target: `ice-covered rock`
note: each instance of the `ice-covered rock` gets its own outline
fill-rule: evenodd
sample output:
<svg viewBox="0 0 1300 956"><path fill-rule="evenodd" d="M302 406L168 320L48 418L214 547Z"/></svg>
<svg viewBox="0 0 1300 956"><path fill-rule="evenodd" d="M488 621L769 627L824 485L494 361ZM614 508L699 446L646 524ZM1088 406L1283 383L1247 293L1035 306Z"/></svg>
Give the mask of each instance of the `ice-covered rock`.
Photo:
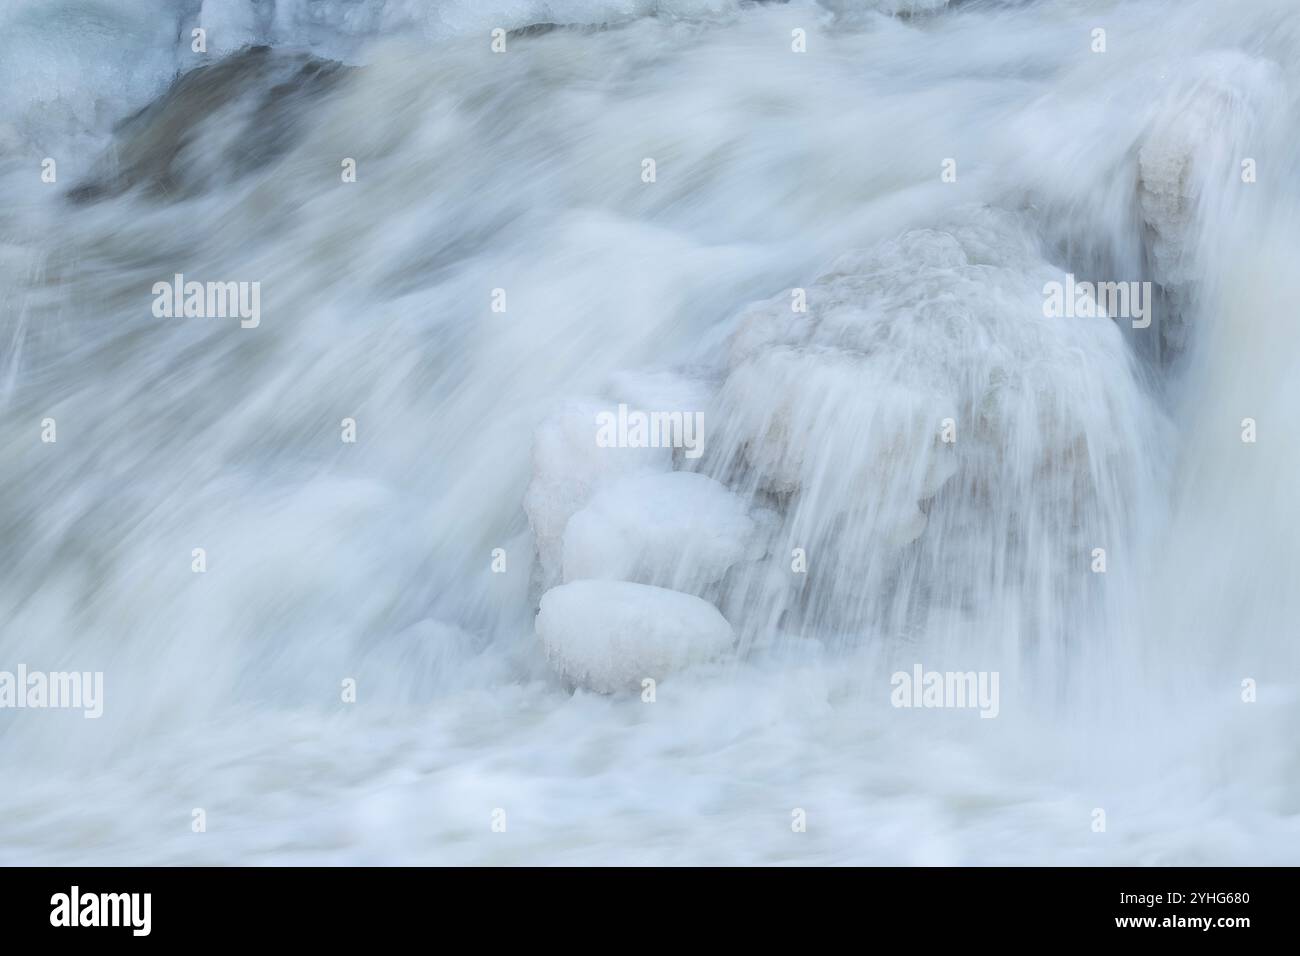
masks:
<svg viewBox="0 0 1300 956"><path fill-rule="evenodd" d="M53 149L67 137L76 137L88 131L106 132L109 124L125 112L145 104L168 85L181 62L177 52L183 5L163 0L8 0L0 4L0 86L6 93L0 100L0 119L12 132L18 146L27 144L43 150Z"/></svg>
<svg viewBox="0 0 1300 956"><path fill-rule="evenodd" d="M328 55L355 54L366 39L391 34L413 34L438 43L454 36L488 34L493 29L520 30L534 25L591 26L620 23L639 17L655 16L700 17L738 8L742 0L437 0L303 0L202 0L200 23L215 34L226 37L224 44L273 43L284 44L308 42ZM936 2L932 0L881 0L887 3Z"/></svg>
<svg viewBox="0 0 1300 956"><path fill-rule="evenodd" d="M938 13L947 7L949 0L818 0L819 4L833 13L840 22L855 23L867 20L871 15L912 16Z"/></svg>
<svg viewBox="0 0 1300 956"><path fill-rule="evenodd" d="M667 448L639 448L601 447L597 442L597 415L608 408L607 404L589 400L576 400L566 404L542 424L535 432L532 459L533 476L522 502L535 536L543 591L561 581L563 536L570 518L584 507L598 488L627 475L670 471L672 464L672 450Z"/></svg>
<svg viewBox="0 0 1300 956"><path fill-rule="evenodd" d="M212 190L275 162L302 138L314 107L349 71L340 64L301 54L276 51L266 47L252 47L183 74L161 97L117 126L114 143L94 175L74 188L69 197L79 202L103 199L140 186L156 197L173 200Z"/></svg>
<svg viewBox="0 0 1300 956"><path fill-rule="evenodd" d="M563 574L563 535L571 517L584 508L596 493L632 475L665 474L672 469L674 456L686 453L672 447L628 447L601 441L600 417L614 414L621 403L638 412L699 415L709 400L710 390L699 380L667 370L615 372L601 390L606 399L585 398L568 401L542 423L535 431L532 458L532 478L525 495L524 508L535 538L540 578L534 596L566 579ZM692 435L694 440L702 441L703 435ZM570 575L568 580L589 575Z"/></svg>
<svg viewBox="0 0 1300 956"><path fill-rule="evenodd" d="M728 568L752 554L756 522L748 515L743 501L719 482L705 476L687 472L631 476L598 493L589 504L570 519L563 540L563 580L598 579L625 580L658 585L695 593L721 579Z"/></svg>
<svg viewBox="0 0 1300 956"><path fill-rule="evenodd" d="M1207 200L1222 199L1225 193L1220 184L1252 181L1256 171L1241 164L1254 164L1251 130L1260 115L1274 110L1285 84L1276 65L1235 51L1223 51L1196 60L1185 68L1191 77L1167 101L1142 142L1138 154L1138 198L1146 233L1146 250L1154 280L1170 295L1170 314L1160 330L1166 345L1178 351L1186 345L1185 309L1194 298L1201 275L1202 243L1214 240L1222 225L1217 218L1236 212L1206 207Z"/></svg>
<svg viewBox="0 0 1300 956"><path fill-rule="evenodd" d="M712 604L691 595L653 586L629 582L584 580L561 585L543 595L535 626L550 664L564 679L579 686L605 694L636 687L647 677L657 681L693 663L717 657L731 648L734 635L730 624Z"/></svg>
<svg viewBox="0 0 1300 956"><path fill-rule="evenodd" d="M846 630L897 628L909 608L1000 599L1001 581L1031 579L1047 590L1074 573L1094 540L1121 540L1126 532L1125 502L1136 498L1144 447L1155 441L1130 412L1147 404L1117 325L1106 318L1046 318L1042 288L1065 273L1047 262L1032 231L1016 215L982 209L966 211L951 227L915 230L866 251L847 254L807 288L807 312L794 312L788 291L745 312L731 341L730 370L712 408L707 470L743 494L772 494L782 505L785 555L801 548L810 568L785 610Z"/></svg>

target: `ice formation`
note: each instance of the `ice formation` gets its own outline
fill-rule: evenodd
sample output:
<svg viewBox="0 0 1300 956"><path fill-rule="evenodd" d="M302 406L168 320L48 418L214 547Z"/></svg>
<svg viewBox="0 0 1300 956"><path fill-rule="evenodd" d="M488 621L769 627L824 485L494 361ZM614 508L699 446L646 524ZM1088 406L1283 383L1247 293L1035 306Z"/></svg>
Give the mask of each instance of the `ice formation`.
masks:
<svg viewBox="0 0 1300 956"><path fill-rule="evenodd" d="M577 685L605 694L640 686L643 680L659 681L692 663L709 660L730 649L733 639L732 628L713 605L691 595L659 587L620 581L583 580L565 584L548 591L542 598L536 625L547 658L560 675Z"/></svg>

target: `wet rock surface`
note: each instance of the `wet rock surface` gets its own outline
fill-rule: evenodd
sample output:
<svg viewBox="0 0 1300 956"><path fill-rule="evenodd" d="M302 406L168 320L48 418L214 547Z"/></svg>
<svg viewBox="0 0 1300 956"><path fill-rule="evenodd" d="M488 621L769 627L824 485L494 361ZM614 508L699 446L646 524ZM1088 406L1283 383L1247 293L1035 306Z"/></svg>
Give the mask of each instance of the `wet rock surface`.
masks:
<svg viewBox="0 0 1300 956"><path fill-rule="evenodd" d="M138 188L160 200L188 198L246 176L283 156L298 142L308 126L313 107L355 69L338 62L264 47L249 47L220 61L182 74L164 95L117 126L115 147L101 160L102 170L69 191L69 199L76 203L96 202Z"/></svg>

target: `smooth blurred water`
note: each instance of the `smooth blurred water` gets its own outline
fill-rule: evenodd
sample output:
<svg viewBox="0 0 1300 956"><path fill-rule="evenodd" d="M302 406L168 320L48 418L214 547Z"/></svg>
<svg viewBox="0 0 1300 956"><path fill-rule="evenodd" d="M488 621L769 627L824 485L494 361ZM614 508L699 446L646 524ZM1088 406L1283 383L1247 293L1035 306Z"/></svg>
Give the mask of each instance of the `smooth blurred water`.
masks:
<svg viewBox="0 0 1300 956"><path fill-rule="evenodd" d="M0 196L0 666L104 671L105 714L0 710L0 862L449 862L1294 863L1300 855L1298 572L1296 256L1300 251L1300 11L1291 0L971 3L895 17L890 3L343 3L9 3L0 4ZM627 536L673 523L673 495L648 505L618 481L674 468L715 478L753 515L754 531L723 575L670 553L660 581L715 602L738 634L737 653L662 680L656 702L570 690L549 671L532 621L542 592L563 580L566 522L588 504L588 539L616 517ZM590 414L618 405L704 412L705 456L597 454ZM924 667L1001 673L1000 716L891 708L890 672ZM1042 316L1043 286L1066 275L1157 285L1154 325ZM150 287L175 275L261 283L262 320L154 318ZM276 50L195 80L192 96L111 130L165 91L173 76L253 42ZM297 74L307 52L351 67L317 88ZM509 37L505 55L491 52L489 31L561 23ZM192 25L210 29L209 57L188 50ZM58 183L40 182L42 158L57 159ZM808 833L790 832L794 807L808 810ZM807 551L809 573L791 574L793 548ZM208 832L191 833L191 809L207 810ZM791 311L791 289L807 289L808 313ZM57 420L58 442L40 442L43 418ZM506 834L489 829L494 807L510 815ZM342 419L356 419L357 443L340 442Z"/></svg>

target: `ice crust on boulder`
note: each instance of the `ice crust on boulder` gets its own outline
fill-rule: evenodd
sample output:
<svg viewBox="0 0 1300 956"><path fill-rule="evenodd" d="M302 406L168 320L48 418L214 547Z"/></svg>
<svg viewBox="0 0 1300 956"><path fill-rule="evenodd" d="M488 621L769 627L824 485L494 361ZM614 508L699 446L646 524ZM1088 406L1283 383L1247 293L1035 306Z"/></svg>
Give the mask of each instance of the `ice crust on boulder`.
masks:
<svg viewBox="0 0 1300 956"><path fill-rule="evenodd" d="M718 582L730 567L750 555L757 524L747 513L744 501L719 482L694 472L672 472L626 477L597 494L588 505L570 519L563 539L564 580L603 579L635 581L694 592Z"/></svg>
<svg viewBox="0 0 1300 956"><path fill-rule="evenodd" d="M645 584L617 581L582 580L555 587L543 595L535 626L550 664L566 681L603 694L639 687L645 678L657 681L693 663L708 660L730 650L734 638L731 626L712 604L691 595Z"/></svg>
<svg viewBox="0 0 1300 956"><path fill-rule="evenodd" d="M564 531L571 517L584 507L598 488L627 475L669 471L672 463L671 448L602 448L596 443L597 414L608 409L608 404L591 400L577 400L567 404L540 425L535 434L532 458L532 478L524 497L523 506L534 533L539 561L542 591L562 580L562 552Z"/></svg>

